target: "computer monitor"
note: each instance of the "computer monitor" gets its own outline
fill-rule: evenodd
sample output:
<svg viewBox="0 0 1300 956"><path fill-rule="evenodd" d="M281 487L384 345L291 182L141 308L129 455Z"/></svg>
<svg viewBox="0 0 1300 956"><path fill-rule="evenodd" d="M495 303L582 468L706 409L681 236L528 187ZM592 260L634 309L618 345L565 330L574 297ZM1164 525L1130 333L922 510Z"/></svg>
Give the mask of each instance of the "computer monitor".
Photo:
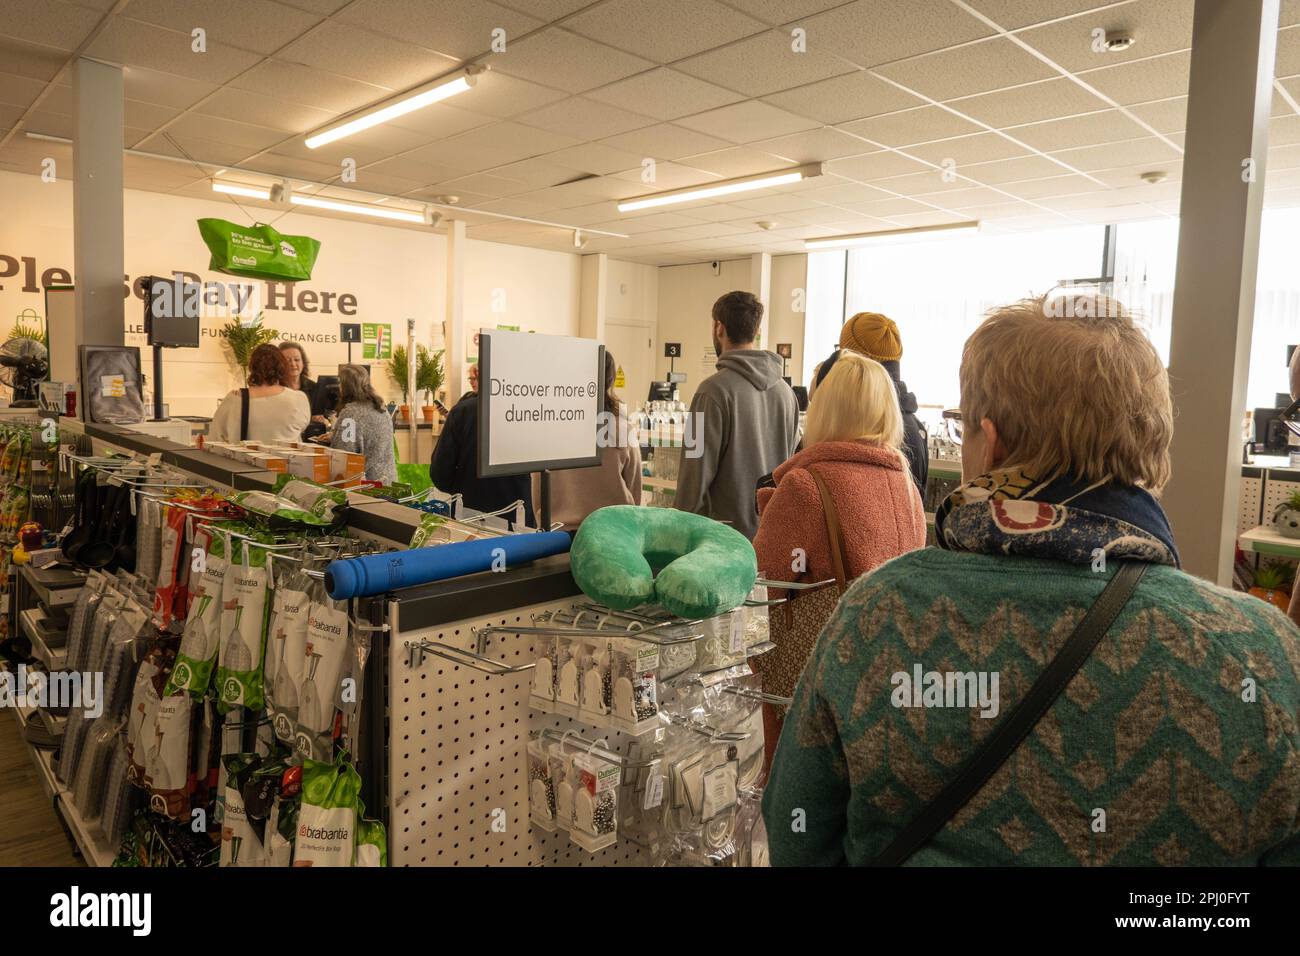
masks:
<svg viewBox="0 0 1300 956"><path fill-rule="evenodd" d="M177 348L198 348L200 344L200 319L202 295L201 287L180 277L172 279L151 276L143 279L145 328L148 345Z"/></svg>
<svg viewBox="0 0 1300 956"><path fill-rule="evenodd" d="M667 382L652 382L649 389L648 401L669 401L675 398L676 387L673 383Z"/></svg>

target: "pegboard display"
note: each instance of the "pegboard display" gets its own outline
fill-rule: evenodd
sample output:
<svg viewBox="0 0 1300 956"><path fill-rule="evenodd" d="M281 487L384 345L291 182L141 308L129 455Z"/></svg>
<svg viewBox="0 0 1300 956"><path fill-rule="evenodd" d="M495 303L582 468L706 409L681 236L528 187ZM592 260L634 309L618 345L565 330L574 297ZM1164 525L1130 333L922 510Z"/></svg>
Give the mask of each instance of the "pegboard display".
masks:
<svg viewBox="0 0 1300 956"><path fill-rule="evenodd" d="M410 664L407 643L426 639L469 651L477 649L473 628L531 624L533 617L549 611L573 608L574 599L515 609L507 613L408 632L401 631L400 603L390 603L391 640L389 644L389 864L395 866L585 866L650 865L647 853L625 838L593 855L574 844L563 830L552 833L530 826L526 753L530 733L548 727L606 739L611 750L625 750L628 739L612 729L593 732L579 721L553 714L532 713L527 702L532 683L531 670L509 675L490 675L429 653L417 667ZM512 665L533 661L533 636L495 633L486 643L485 656Z"/></svg>
<svg viewBox="0 0 1300 956"><path fill-rule="evenodd" d="M1264 483L1263 477L1242 477L1240 482L1237 530L1238 535L1261 524L1266 519L1262 515L1262 494Z"/></svg>

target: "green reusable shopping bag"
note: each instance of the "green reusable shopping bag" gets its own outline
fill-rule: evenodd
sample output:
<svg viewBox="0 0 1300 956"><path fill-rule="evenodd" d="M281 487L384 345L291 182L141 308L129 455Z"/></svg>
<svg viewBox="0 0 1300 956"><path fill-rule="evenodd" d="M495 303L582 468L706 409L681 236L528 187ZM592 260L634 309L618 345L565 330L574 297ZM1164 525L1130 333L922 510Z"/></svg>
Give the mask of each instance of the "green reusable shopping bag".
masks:
<svg viewBox="0 0 1300 956"><path fill-rule="evenodd" d="M244 226L214 218L198 219L200 233L211 254L209 268L218 272L245 277L281 281L309 280L320 248L320 242L309 237L283 235L269 225L259 224Z"/></svg>

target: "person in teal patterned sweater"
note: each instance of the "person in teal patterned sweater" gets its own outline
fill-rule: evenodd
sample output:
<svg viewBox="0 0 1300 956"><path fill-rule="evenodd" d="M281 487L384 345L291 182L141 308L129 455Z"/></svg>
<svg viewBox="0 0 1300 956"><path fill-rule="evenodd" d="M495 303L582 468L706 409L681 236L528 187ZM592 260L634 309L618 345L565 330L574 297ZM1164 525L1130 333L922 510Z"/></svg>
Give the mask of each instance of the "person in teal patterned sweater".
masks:
<svg viewBox="0 0 1300 956"><path fill-rule="evenodd" d="M1150 343L1119 304L1097 296L1020 302L994 312L966 342L960 371L964 482L935 515L938 547L912 552L882 565L850 586L805 667L777 749L763 805L773 865L869 864L957 773L975 749L1022 698L1123 561L1146 562L1148 571L1106 635L1033 730L971 800L907 861L909 865L1300 865L1300 630L1274 606L1183 573L1168 521L1154 496L1168 480L1172 411L1167 374Z"/></svg>

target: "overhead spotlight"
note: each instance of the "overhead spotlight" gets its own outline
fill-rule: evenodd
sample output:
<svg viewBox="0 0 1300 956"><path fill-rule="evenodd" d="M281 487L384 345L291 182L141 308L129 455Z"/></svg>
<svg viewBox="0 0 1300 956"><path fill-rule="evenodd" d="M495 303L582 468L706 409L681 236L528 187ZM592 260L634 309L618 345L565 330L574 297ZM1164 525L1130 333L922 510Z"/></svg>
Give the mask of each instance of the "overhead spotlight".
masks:
<svg viewBox="0 0 1300 956"><path fill-rule="evenodd" d="M1169 177L1166 171L1159 170L1141 173L1139 178L1145 183L1153 185L1163 182Z"/></svg>
<svg viewBox="0 0 1300 956"><path fill-rule="evenodd" d="M436 227L443 217L441 213L436 211L430 206L426 206L424 210L424 219L425 225L432 227Z"/></svg>
<svg viewBox="0 0 1300 956"><path fill-rule="evenodd" d="M1105 49L1109 52L1122 52L1131 48L1135 44L1135 39L1132 35L1122 31L1107 31L1105 38Z"/></svg>
<svg viewBox="0 0 1300 956"><path fill-rule="evenodd" d="M588 242L587 238L583 236L581 230L575 229L573 236L573 242L574 248L581 249L585 248Z"/></svg>

